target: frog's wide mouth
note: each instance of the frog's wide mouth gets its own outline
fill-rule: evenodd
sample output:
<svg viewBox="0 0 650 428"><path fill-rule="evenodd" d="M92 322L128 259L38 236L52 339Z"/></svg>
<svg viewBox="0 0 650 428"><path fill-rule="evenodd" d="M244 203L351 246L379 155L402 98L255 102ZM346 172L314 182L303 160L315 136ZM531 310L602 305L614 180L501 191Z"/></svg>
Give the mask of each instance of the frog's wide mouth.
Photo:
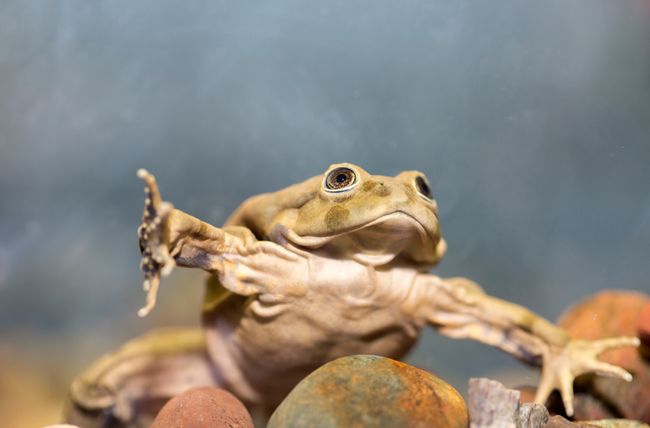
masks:
<svg viewBox="0 0 650 428"><path fill-rule="evenodd" d="M291 230L285 229L281 232L289 242L304 248L315 249L322 247L328 244L340 243L339 247L344 247L365 259L369 257L384 260L392 259L406 248L410 248L416 251L434 251L438 238L416 219L407 213L400 211L384 215L363 224L351 227L336 234L324 236L299 235Z"/></svg>

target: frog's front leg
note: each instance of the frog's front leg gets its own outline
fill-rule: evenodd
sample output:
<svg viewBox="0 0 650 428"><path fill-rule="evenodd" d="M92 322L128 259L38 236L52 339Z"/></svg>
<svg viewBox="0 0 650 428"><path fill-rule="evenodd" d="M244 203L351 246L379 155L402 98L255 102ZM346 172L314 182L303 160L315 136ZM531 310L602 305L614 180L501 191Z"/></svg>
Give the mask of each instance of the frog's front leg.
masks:
<svg viewBox="0 0 650 428"><path fill-rule="evenodd" d="M257 240L250 230L242 227L217 228L177 209L161 198L154 176L144 170L138 170L138 176L146 182L145 190L146 196L142 222L138 230L138 234L142 256L141 267L145 275L144 288L147 293L147 303L139 312L139 316L146 316L154 307L161 276L166 276L177 266L200 268L218 276L223 286L233 293L246 296L263 293L277 295L293 294L300 291L306 281L300 281L301 273L307 269L302 257L273 242Z"/></svg>
<svg viewBox="0 0 650 428"><path fill-rule="evenodd" d="M456 338L470 338L501 349L529 363L542 366L542 373L535 401L543 404L554 389L559 389L568 416L573 415L573 379L582 374L592 372L607 376L617 377L629 381L633 378L631 374L619 367L598 360L597 356L608 349L626 346L639 346L639 338L621 337L592 341L572 340L564 330L521 306L492 297L484 293L478 285L465 278L454 278L444 279L428 274L420 274L416 280L412 301L419 315L445 335Z"/></svg>

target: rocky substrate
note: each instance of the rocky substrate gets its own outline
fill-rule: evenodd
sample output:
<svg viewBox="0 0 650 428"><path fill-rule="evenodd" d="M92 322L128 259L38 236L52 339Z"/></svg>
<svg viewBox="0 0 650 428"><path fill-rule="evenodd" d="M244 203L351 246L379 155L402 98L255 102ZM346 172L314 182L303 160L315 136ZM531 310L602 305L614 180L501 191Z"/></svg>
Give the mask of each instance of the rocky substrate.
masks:
<svg viewBox="0 0 650 428"><path fill-rule="evenodd" d="M545 406L532 403L522 403L520 391L506 388L499 382L485 378L470 379L467 404L453 387L435 376L409 365L386 358L368 355L359 355L337 359L321 367L301 382L274 412L267 426L269 428L363 428L367 427L512 428L650 428L646 423L625 419L606 419L572 422L559 415L551 416ZM169 401L162 409L151 428L253 428L253 422L244 405L228 392L217 388L202 387L189 390Z"/></svg>
<svg viewBox="0 0 650 428"><path fill-rule="evenodd" d="M617 379L593 375L582 376L576 379L574 386L575 395L574 404L575 419L584 420L623 418L650 423L650 297L643 293L624 291L606 291L587 298L568 309L558 320L558 324L566 329L573 338L593 340L615 336L638 336L643 343L637 349L630 347L607 351L600 356L601 360L623 367L635 377L630 383ZM563 414L564 410L559 395L555 392L546 404L552 414ZM532 401L535 387L521 387L523 401Z"/></svg>
<svg viewBox="0 0 650 428"><path fill-rule="evenodd" d="M516 428L650 428L650 376L650 297L641 293L613 291L598 294L570 308L558 322L575 338L594 339L624 335L636 335L643 341L640 348L625 348L609 351L602 355L603 360L623 367L635 376L632 382L589 375L578 378L575 385L575 422L564 417L561 400L552 396L546 406L531 403L535 388L507 389L498 382L483 378L470 380L467 403L453 387L434 375L399 361L372 355L359 355L344 357L328 363L316 370L298 384L275 411L268 422L268 428L353 428L357 427ZM204 427L253 428L253 420L242 403L224 389L202 387L189 390L167 402L153 423L152 428L199 428Z"/></svg>

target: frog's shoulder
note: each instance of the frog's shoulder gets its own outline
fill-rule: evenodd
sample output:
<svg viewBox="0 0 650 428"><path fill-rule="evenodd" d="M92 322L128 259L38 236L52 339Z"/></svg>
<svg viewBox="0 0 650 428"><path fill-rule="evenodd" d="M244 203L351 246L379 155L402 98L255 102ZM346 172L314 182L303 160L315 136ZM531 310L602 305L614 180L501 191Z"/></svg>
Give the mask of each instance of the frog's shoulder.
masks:
<svg viewBox="0 0 650 428"><path fill-rule="evenodd" d="M239 226L247 228L253 233L258 240L268 240L273 223L278 216L299 208L316 197L322 180L322 176L317 176L274 192L265 193L250 197L239 206L226 221L224 226Z"/></svg>

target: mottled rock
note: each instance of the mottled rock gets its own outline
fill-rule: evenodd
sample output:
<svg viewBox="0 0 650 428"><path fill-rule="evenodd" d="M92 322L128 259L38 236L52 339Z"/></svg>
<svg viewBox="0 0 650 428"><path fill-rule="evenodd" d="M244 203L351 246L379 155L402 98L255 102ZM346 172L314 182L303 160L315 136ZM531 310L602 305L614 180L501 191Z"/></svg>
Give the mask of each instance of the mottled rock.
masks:
<svg viewBox="0 0 650 428"><path fill-rule="evenodd" d="M506 388L500 382L484 378L472 378L469 383L468 393L469 401L470 428L542 428L549 418L549 413L543 405L531 403L521 404L519 391Z"/></svg>
<svg viewBox="0 0 650 428"><path fill-rule="evenodd" d="M242 403L230 393L222 389L207 387L199 387L190 389L168 401L158 414L150 428L253 428L252 418Z"/></svg>
<svg viewBox="0 0 650 428"><path fill-rule="evenodd" d="M626 347L608 351L602 354L601 360L623 367L634 375L633 381L628 383L623 380L598 376L588 376L578 380L576 387L575 418L581 420L597 419L604 416L625 418L650 422L650 362L643 358L639 348ZM562 316L558 324L567 329L572 337L583 339L597 339L615 336L637 336L643 312L650 303L650 297L642 293L625 291L610 291L600 293L583 301L572 307Z"/></svg>
<svg viewBox="0 0 650 428"><path fill-rule="evenodd" d="M641 309L637 324L637 329L638 335L642 342L645 347L650 349L650 302ZM650 355L646 354L649 357Z"/></svg>
<svg viewBox="0 0 650 428"><path fill-rule="evenodd" d="M536 403L525 403L520 406L519 411L519 428L542 428L548 421L550 416L548 411L544 405Z"/></svg>
<svg viewBox="0 0 650 428"><path fill-rule="evenodd" d="M391 359L368 355L358 355L338 359L326 364L315 371L297 385L276 410L269 421L268 428L295 428L310 427L327 428L418 427L459 428L468 426L467 408L460 394L446 382L422 370Z"/></svg>
<svg viewBox="0 0 650 428"><path fill-rule="evenodd" d="M589 421L587 423L597 427L604 428L650 428L650 426L642 422L635 421L624 419L605 419L601 420Z"/></svg>
<svg viewBox="0 0 650 428"><path fill-rule="evenodd" d="M469 380L468 397L470 424L470 428L517 428L519 408L519 392L505 388L502 384L496 381L484 378L473 378Z"/></svg>
<svg viewBox="0 0 650 428"><path fill-rule="evenodd" d="M597 428L597 426L589 423L583 422L573 422L569 421L561 416L557 415L549 418L549 420L543 428Z"/></svg>

